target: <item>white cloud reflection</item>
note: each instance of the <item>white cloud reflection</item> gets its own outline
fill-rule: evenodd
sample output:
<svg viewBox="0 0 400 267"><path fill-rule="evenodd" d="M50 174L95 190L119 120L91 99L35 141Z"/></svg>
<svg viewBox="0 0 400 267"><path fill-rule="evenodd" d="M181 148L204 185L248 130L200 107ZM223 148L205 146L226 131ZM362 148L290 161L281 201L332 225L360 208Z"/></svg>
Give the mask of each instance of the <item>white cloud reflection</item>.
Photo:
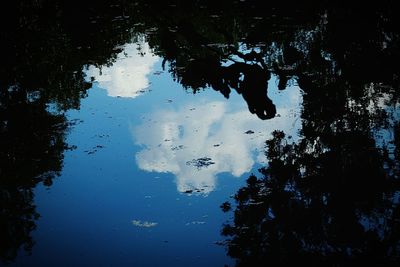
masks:
<svg viewBox="0 0 400 267"><path fill-rule="evenodd" d="M123 51L117 55L117 59L112 66L102 66L100 69L91 65L86 72L88 78L94 77L97 82L99 87L107 90L108 95L114 97L120 96L121 97L129 97L134 98L141 94L149 85L148 75L150 74L154 65L159 59L159 57L155 56L151 51L148 44L143 41L125 45Z"/></svg>
<svg viewBox="0 0 400 267"><path fill-rule="evenodd" d="M284 104L278 105L277 109L280 116L271 120L263 121L252 115L244 105L234 111L228 103L220 101L210 102L198 102L185 105L175 110L160 110L152 114L144 120L143 124L133 129L134 140L145 148L136 154L136 160L138 165L142 170L167 173L172 173L176 176L177 190L181 192L197 192L206 194L214 190L216 186L216 175L227 171L237 178L250 170L256 162L262 163L265 159L264 152L264 145L273 130L278 129L282 130L286 133L295 137L300 126L299 114L301 99L300 90L295 86L277 98L284 97ZM250 130L255 133L245 133Z"/></svg>

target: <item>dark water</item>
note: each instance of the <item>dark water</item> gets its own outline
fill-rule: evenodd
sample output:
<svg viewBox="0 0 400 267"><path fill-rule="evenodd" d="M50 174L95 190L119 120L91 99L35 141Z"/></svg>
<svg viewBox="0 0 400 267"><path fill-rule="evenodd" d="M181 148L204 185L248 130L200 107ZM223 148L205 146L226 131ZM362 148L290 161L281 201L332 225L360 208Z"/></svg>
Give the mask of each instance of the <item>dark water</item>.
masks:
<svg viewBox="0 0 400 267"><path fill-rule="evenodd" d="M40 1L11 1L1 9L0 128L0 265L11 266L271 266L296 264L323 266L398 266L400 259L400 155L399 20L393 1L381 1L372 5L333 4L324 1L284 2L269 7L261 1L121 1Z"/></svg>

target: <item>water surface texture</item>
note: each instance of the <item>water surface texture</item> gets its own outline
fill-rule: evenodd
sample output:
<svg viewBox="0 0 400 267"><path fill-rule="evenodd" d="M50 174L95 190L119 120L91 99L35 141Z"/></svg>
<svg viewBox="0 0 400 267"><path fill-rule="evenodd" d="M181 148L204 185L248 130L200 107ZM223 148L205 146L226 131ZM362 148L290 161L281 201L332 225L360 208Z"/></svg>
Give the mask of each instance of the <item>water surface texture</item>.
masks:
<svg viewBox="0 0 400 267"><path fill-rule="evenodd" d="M357 266L361 264L396 267L400 262L400 149L399 38L398 19L392 2L386 0L372 6L338 6L326 1L284 2L267 7L263 1L129 1L123 0L72 2L44 1L11 1L1 12L0 131L0 264L7 266L284 266L296 263L308 266Z"/></svg>

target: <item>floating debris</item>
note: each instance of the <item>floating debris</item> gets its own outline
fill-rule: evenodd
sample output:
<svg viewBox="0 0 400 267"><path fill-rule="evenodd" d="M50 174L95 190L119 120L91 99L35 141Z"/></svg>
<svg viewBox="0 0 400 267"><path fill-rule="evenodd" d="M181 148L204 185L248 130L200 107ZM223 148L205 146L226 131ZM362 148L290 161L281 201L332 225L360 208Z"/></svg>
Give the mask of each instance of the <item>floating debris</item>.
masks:
<svg viewBox="0 0 400 267"><path fill-rule="evenodd" d="M98 150L99 149L104 148L104 146L102 145L96 145L96 146L92 148L89 150L87 150L83 151L89 155L96 153Z"/></svg>
<svg viewBox="0 0 400 267"><path fill-rule="evenodd" d="M254 131L250 130L249 130L244 133L246 134L254 134Z"/></svg>
<svg viewBox="0 0 400 267"><path fill-rule="evenodd" d="M186 165L192 165L196 167L199 169L210 166L211 165L216 163L214 162L213 162L211 158L205 157L201 158L195 159L186 162Z"/></svg>
<svg viewBox="0 0 400 267"><path fill-rule="evenodd" d="M201 221L191 221L193 222L189 222L185 224L186 226L191 225L202 225L206 223L207 222Z"/></svg>
<svg viewBox="0 0 400 267"><path fill-rule="evenodd" d="M153 222L143 221L139 220L132 220L132 223L134 226L146 228L154 227L159 223Z"/></svg>
<svg viewBox="0 0 400 267"><path fill-rule="evenodd" d="M188 189L182 192L188 194L196 193L200 193L206 190L203 188L198 189L200 188L195 188L193 189Z"/></svg>
<svg viewBox="0 0 400 267"><path fill-rule="evenodd" d="M170 147L172 148L170 149L174 151L183 149L185 147L182 145L178 145L180 146Z"/></svg>
<svg viewBox="0 0 400 267"><path fill-rule="evenodd" d="M111 136L107 134L96 134L94 137L102 138L109 137Z"/></svg>

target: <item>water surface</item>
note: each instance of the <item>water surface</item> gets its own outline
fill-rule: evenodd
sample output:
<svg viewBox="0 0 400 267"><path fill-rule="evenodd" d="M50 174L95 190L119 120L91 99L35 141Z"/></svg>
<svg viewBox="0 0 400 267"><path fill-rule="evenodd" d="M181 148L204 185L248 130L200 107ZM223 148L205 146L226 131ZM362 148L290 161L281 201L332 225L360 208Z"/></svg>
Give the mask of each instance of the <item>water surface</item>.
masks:
<svg viewBox="0 0 400 267"><path fill-rule="evenodd" d="M345 266L369 263L395 267L399 261L399 128L399 35L390 0L377 6L341 7L326 3L299 3L288 7L277 5L267 8L257 1L192 2L168 1L162 4L139 0L128 3L117 1L79 4L57 2L15 1L4 16L1 51L4 61L1 71L0 120L1 159L0 172L0 262L8 266L245 266L288 265L294 262L310 265Z"/></svg>

